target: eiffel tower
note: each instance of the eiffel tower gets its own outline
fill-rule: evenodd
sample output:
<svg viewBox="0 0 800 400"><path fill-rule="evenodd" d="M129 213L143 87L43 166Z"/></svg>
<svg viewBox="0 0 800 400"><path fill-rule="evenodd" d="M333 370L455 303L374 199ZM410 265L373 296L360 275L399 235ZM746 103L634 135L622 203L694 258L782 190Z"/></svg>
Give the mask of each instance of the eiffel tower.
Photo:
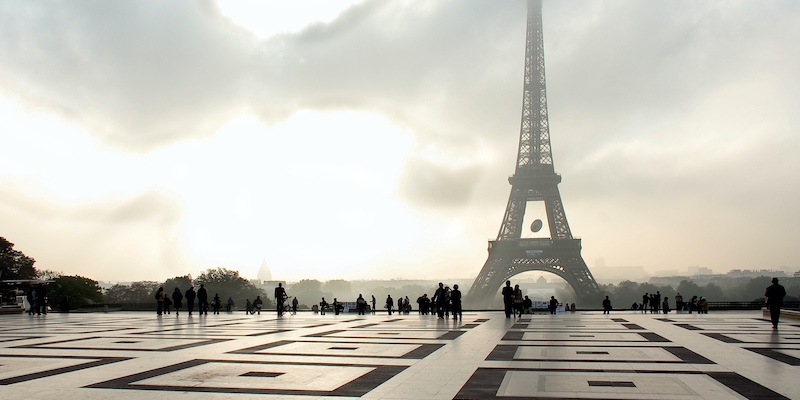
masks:
<svg viewBox="0 0 800 400"><path fill-rule="evenodd" d="M581 240L573 237L567 221L558 187L562 179L554 170L548 123L541 0L528 0L523 103L520 138L515 173L508 179L512 187L504 217L496 240L489 240L488 259L467 294L467 304L472 308L487 308L496 298L498 289L513 276L528 271L543 271L555 274L566 280L581 299L598 299L601 293L596 282L581 255ZM529 202L544 202L550 238L522 238L523 218ZM541 220L535 220L530 228L536 232L542 225Z"/></svg>

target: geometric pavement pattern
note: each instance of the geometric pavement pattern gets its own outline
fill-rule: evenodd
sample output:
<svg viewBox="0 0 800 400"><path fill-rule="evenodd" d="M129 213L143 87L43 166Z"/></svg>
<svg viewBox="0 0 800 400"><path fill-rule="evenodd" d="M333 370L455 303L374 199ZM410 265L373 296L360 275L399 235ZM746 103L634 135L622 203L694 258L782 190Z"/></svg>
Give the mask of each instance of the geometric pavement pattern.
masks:
<svg viewBox="0 0 800 400"><path fill-rule="evenodd" d="M755 399L800 399L800 322L786 318L776 332L759 312L722 312L707 314L644 314L632 311L613 311L609 316L598 312L528 315L507 320L501 312L465 312L462 321L441 320L429 315L322 315L307 313L277 319L273 311L251 316L241 313L190 317L139 312L49 314L45 316L0 315L0 399L173 399L181 395L212 399L335 398L394 399Z"/></svg>

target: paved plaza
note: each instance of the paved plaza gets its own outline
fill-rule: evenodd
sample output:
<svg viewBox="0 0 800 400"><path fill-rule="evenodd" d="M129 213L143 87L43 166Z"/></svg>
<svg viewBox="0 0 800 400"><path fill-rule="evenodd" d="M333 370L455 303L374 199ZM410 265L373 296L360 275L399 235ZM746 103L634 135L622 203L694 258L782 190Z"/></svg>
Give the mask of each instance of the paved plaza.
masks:
<svg viewBox="0 0 800 400"><path fill-rule="evenodd" d="M545 314L507 320L501 312L468 312L461 322L417 315L320 315L305 313L277 319L273 312L247 316L243 313L188 317L133 312L52 314L46 316L0 315L0 399L194 399L355 398L378 399L586 399L800 399L800 320L785 320L776 333L759 312L653 315L621 310L605 316L600 312L581 312L553 315Z"/></svg>

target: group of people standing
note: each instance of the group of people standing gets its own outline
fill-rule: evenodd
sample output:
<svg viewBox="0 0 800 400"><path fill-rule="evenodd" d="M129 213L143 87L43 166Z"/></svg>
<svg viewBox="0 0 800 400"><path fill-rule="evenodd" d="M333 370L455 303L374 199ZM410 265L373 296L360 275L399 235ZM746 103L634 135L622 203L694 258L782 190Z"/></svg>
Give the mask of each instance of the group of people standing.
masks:
<svg viewBox="0 0 800 400"><path fill-rule="evenodd" d="M506 281L505 285L501 290L506 318L509 318L513 315L521 317L524 314L533 313L533 301L527 295L523 295L519 285L511 286L511 281ZM547 303L547 307L551 315L556 315L560 302L552 295L550 299ZM575 311L575 304L570 305L565 304L565 311Z"/></svg>
<svg viewBox="0 0 800 400"><path fill-rule="evenodd" d="M671 310L669 300L666 296L662 298L659 290L654 294L645 293L642 297L642 303L635 303L631 306L633 310L641 310L642 313L647 313L648 309L652 313L656 314L661 313L668 314ZM676 311L688 310L690 314L695 311L698 313L707 313L709 305L708 300L704 297L693 296L687 303L681 294L677 293L674 299L675 301Z"/></svg>
<svg viewBox="0 0 800 400"><path fill-rule="evenodd" d="M190 316L194 311L196 299L198 303L198 311L200 315L207 315L209 307L208 293L203 284L201 284L199 289L195 291L194 286L190 286L183 294L180 289L176 287L171 296L167 296L163 287L159 287L155 294L155 298L157 302L157 315L167 314L171 313L170 307L174 308L176 316L178 316L185 300L188 313ZM218 314L222 304L218 294L212 299L213 313ZM229 303L233 300L229 298Z"/></svg>

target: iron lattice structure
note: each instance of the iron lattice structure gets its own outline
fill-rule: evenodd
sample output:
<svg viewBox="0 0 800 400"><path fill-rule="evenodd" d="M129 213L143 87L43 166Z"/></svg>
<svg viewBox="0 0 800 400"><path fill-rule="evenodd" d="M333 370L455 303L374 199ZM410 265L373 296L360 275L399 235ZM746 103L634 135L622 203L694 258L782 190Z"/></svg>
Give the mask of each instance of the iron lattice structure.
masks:
<svg viewBox="0 0 800 400"><path fill-rule="evenodd" d="M567 221L558 186L562 179L554 170L548 121L541 0L528 0L522 115L519 145L515 174L508 179L512 187L504 217L496 240L489 241L487 260L468 293L466 299L471 307L484 308L491 304L497 292L506 280L520 273L530 271L545 271L558 275L568 282L581 299L591 299L601 295L598 286L581 255L581 240L573 237ZM529 201L543 202L546 213L550 238L521 239L526 208Z"/></svg>

